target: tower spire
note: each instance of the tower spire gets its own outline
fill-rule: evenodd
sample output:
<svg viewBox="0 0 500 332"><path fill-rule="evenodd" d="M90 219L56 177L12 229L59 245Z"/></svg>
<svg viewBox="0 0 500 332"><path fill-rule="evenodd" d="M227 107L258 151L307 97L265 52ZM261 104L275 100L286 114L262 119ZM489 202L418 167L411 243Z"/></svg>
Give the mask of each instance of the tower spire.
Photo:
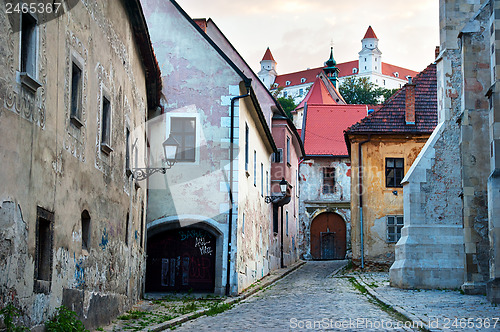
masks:
<svg viewBox="0 0 500 332"><path fill-rule="evenodd" d="M333 56L333 46L331 46L331 50L329 59L325 62L325 68L323 69L326 75L335 87L338 88L338 75L340 70L336 67L337 62L335 60Z"/></svg>

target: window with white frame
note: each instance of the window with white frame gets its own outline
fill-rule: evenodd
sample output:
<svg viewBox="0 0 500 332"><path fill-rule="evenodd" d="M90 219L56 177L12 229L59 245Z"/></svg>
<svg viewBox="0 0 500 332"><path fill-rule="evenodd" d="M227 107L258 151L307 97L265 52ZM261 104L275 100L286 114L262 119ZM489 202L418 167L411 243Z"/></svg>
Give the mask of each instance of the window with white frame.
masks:
<svg viewBox="0 0 500 332"><path fill-rule="evenodd" d="M285 84L287 86L288 86L292 83L290 81L286 81Z"/></svg>
<svg viewBox="0 0 500 332"><path fill-rule="evenodd" d="M277 153L273 153L272 158L272 162L277 163L281 163L283 160L283 150L282 148L278 148L277 151Z"/></svg>
<svg viewBox="0 0 500 332"><path fill-rule="evenodd" d="M249 172L248 171L249 159L249 129L248 124L245 123L245 171Z"/></svg>
<svg viewBox="0 0 500 332"><path fill-rule="evenodd" d="M287 161L288 166L291 166L291 162L290 147L290 139L291 138L287 137L286 148L287 152L286 150L286 159L287 157L286 163Z"/></svg>
<svg viewBox="0 0 500 332"><path fill-rule="evenodd" d="M176 160L180 162L195 162L196 158L196 118L192 117L172 117L170 123L170 136L176 139L179 144L176 156Z"/></svg>
<svg viewBox="0 0 500 332"><path fill-rule="evenodd" d="M82 116L82 71L79 65L72 61L71 76L71 86L70 97L71 95L70 104L70 119L73 124L78 128L83 127Z"/></svg>
<svg viewBox="0 0 500 332"><path fill-rule="evenodd" d="M403 228L404 224L404 217L401 215L397 215L393 216L387 216L387 242L392 243L394 243L398 241L401 237L401 229Z"/></svg>
<svg viewBox="0 0 500 332"><path fill-rule="evenodd" d="M262 163L260 164L261 168L261 173L260 171L261 177L261 187L260 185L261 196L263 196L264 192L264 176L263 165Z"/></svg>
<svg viewBox="0 0 500 332"><path fill-rule="evenodd" d="M254 153L253 168L253 172L254 182L253 180L254 187L256 187L257 179L256 181L257 169L256 152L254 149Z"/></svg>
<svg viewBox="0 0 500 332"><path fill-rule="evenodd" d="M289 233L288 229L289 227L288 228L289 222L289 214L287 209L286 214L286 234L288 237Z"/></svg>
<svg viewBox="0 0 500 332"><path fill-rule="evenodd" d="M306 82L306 78L301 78L301 83L305 83Z"/></svg>

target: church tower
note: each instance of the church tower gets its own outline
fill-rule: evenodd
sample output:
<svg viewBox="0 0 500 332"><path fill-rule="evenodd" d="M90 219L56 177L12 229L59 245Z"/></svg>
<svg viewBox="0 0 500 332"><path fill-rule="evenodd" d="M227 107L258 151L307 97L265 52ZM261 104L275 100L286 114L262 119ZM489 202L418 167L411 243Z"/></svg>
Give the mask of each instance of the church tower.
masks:
<svg viewBox="0 0 500 332"><path fill-rule="evenodd" d="M277 64L273 57L269 48L268 47L260 63L261 65L261 69L258 74L259 79L262 81L266 88L271 89L277 75L276 68Z"/></svg>
<svg viewBox="0 0 500 332"><path fill-rule="evenodd" d="M328 78L337 89L338 89L338 75L340 70L336 67L336 61L334 60L333 53L333 47L331 47L331 52L330 57L325 63L325 68L323 69L325 73Z"/></svg>
<svg viewBox="0 0 500 332"><path fill-rule="evenodd" d="M381 56L382 52L378 48L378 42L379 40L375 34L371 26L369 26L362 41L362 49L359 53L359 74L367 74L372 72L381 73L382 65L381 60Z"/></svg>

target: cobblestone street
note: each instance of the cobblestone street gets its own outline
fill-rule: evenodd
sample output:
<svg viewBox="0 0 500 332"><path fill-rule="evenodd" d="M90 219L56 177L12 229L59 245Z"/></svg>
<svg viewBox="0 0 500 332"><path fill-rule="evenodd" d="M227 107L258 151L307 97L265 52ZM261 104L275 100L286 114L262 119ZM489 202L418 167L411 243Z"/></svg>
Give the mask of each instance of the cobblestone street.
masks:
<svg viewBox="0 0 500 332"><path fill-rule="evenodd" d="M240 303L229 310L218 315L210 317L202 317L186 323L176 329L180 331L283 331L306 330L350 330L354 331L365 330L381 330L383 326L375 325L379 328L366 329L362 319L375 324L388 324L394 326L402 323L369 301L367 297L358 291L347 278L333 278L332 273L343 265L344 261L310 261L296 271L287 276L264 291L259 293ZM362 325L357 325L360 321Z"/></svg>

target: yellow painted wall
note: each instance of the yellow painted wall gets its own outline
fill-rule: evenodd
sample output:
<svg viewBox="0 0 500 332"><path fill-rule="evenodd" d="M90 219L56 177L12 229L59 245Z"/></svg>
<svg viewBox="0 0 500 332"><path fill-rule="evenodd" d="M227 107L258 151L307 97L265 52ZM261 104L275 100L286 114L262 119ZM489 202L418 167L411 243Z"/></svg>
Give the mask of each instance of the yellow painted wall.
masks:
<svg viewBox="0 0 500 332"><path fill-rule="evenodd" d="M429 136L427 135L413 137L409 136L385 135L387 136L372 136L368 142L362 144L362 157L363 175L362 182L364 253L364 262L393 263L395 243L387 243L387 226L386 215L403 215L403 188L387 188L385 184L386 179L385 172L385 158L404 158L405 175L409 169ZM352 231L351 236L353 255L353 260L359 262L361 255L359 191L359 142L367 140L367 136L351 136L351 160L352 164L351 191L351 215Z"/></svg>

